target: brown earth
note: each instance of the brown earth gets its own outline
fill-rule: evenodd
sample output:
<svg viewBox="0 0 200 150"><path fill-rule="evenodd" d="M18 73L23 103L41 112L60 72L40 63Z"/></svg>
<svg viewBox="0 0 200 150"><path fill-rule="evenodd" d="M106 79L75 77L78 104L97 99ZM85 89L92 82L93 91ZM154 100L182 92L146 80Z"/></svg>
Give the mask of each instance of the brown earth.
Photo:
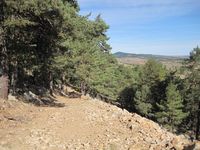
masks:
<svg viewBox="0 0 200 150"><path fill-rule="evenodd" d="M18 101L0 101L0 150L168 150L170 149L179 150L183 149L184 145L187 145L188 141L181 136L177 136L170 133L163 129L157 124L136 114L132 114L115 106L87 97L83 97L80 99L71 99L58 96L55 98L60 102L65 103L65 107L58 108L54 107L38 107Z"/></svg>

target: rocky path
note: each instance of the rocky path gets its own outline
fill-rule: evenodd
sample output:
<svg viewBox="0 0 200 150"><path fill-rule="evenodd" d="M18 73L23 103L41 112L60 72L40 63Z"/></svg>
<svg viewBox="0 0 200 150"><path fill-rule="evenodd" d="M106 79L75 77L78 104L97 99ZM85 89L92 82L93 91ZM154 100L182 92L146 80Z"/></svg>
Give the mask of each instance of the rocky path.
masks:
<svg viewBox="0 0 200 150"><path fill-rule="evenodd" d="M124 110L97 100L93 100L89 98L79 99L69 99L62 97L57 97L58 101L65 103L65 107L58 108L52 107L38 107L20 102L16 101L3 103L1 101L0 108L0 150L129 150L146 150L183 149L183 145L187 142L180 137L178 137L162 129L159 125L136 114L131 114Z"/></svg>

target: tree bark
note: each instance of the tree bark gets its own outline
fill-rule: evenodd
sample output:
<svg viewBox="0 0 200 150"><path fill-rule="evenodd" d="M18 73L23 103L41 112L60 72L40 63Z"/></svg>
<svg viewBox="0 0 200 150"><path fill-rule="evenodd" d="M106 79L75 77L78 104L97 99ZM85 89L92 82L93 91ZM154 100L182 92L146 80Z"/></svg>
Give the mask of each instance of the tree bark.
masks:
<svg viewBox="0 0 200 150"><path fill-rule="evenodd" d="M81 91L82 95L86 95L86 87L85 82L81 82Z"/></svg>
<svg viewBox="0 0 200 150"><path fill-rule="evenodd" d="M8 92L12 92L13 95L17 94L16 93L16 87L18 79L18 65L17 61L16 61L13 67L13 69L11 73L10 84L10 89L12 89L12 90Z"/></svg>
<svg viewBox="0 0 200 150"><path fill-rule="evenodd" d="M60 89L63 93L64 89L64 82L65 78L63 74L61 78L61 85Z"/></svg>
<svg viewBox="0 0 200 150"><path fill-rule="evenodd" d="M2 58L1 62L1 66L0 66L2 70L1 80L0 87L1 88L0 91L0 98L4 99L8 99L8 85L9 81L8 70L8 64L7 49L5 44L5 40L3 40L3 43L1 55L2 55L1 60Z"/></svg>
<svg viewBox="0 0 200 150"><path fill-rule="evenodd" d="M53 85L54 87L53 82L52 73L50 71L49 74L49 87L50 95L53 95Z"/></svg>
<svg viewBox="0 0 200 150"><path fill-rule="evenodd" d="M0 4L0 31L1 29L0 36L1 40L0 47L0 56L1 58L0 63L0 67L1 71L0 78L1 82L0 83L0 98L4 99L8 99L8 80L9 82L8 78L9 80L8 73L8 59L7 52L6 41L5 30L3 24L3 23L5 19L5 1L1 1Z"/></svg>
<svg viewBox="0 0 200 150"><path fill-rule="evenodd" d="M8 76L4 75L0 77L0 99L4 99L7 100L8 98Z"/></svg>

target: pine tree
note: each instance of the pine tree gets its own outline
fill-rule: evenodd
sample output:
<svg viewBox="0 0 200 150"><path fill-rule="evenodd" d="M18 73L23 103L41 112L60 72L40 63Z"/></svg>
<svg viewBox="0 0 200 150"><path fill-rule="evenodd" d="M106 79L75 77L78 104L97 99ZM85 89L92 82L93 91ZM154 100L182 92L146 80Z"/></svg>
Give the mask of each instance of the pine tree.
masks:
<svg viewBox="0 0 200 150"><path fill-rule="evenodd" d="M117 61L110 53L111 48L107 42L109 38L107 37L106 33L109 27L103 20L99 14L94 20L90 20L87 16L82 16L78 14L79 10L79 6L76 0L17 0L2 0L0 3L1 12L0 29L1 38L0 43L0 57L1 59L0 74L6 76L6 80L7 85L5 89L5 98L8 96L8 86L9 88L9 92L15 94L22 93L33 90L39 93L39 88L45 89L43 95L47 92L52 92L54 87L62 87L62 85L69 82L84 88L82 92L93 91L94 95L98 93L116 99L118 95L126 86L130 86L134 81L135 83L134 75L136 71L132 71L132 68L122 66L117 63Z"/></svg>
<svg viewBox="0 0 200 150"><path fill-rule="evenodd" d="M150 117L152 116L151 112L152 114L152 103L150 99L150 88L146 85L141 85L143 86L139 87L135 94L134 101L133 99L134 103L134 106L137 112L143 116L151 118Z"/></svg>
<svg viewBox="0 0 200 150"><path fill-rule="evenodd" d="M166 74L167 76L167 71L165 67L159 62L153 59L149 59L145 64L143 68L142 69L140 76L141 77L140 79L141 81L139 82L152 86L156 84L161 81L165 80Z"/></svg>
<svg viewBox="0 0 200 150"><path fill-rule="evenodd" d="M184 68L185 66L185 95L186 111L190 112L189 113L188 119L189 129L190 129L195 132L196 139L199 139L200 129L200 88L200 48L198 47L197 47L193 49L193 50L190 54L190 58L186 60L185 61Z"/></svg>
<svg viewBox="0 0 200 150"><path fill-rule="evenodd" d="M1 66L3 77L4 75L7 80L9 76L10 92L16 91L16 85L22 89L29 84L37 84L45 87L49 89L50 87L50 82L52 82L53 78L51 70L54 62L54 57L59 55L63 55L69 49L69 45L63 45L61 44L63 40L67 41L65 37L69 37L68 35L73 31L73 27L71 19L71 15L76 14L76 11L69 6L73 5L66 2L65 5L61 0L55 1L42 1L34 0L30 1L22 0L17 1L11 0L7 0L5 1L1 1L1 24L0 28L1 32L1 49L0 53L1 61Z"/></svg>
<svg viewBox="0 0 200 150"><path fill-rule="evenodd" d="M186 117L187 113L183 112L183 101L179 91L177 90L177 86L171 82L167 87L166 92L166 99L162 100L160 104L158 104L158 106L160 110L161 111L156 113L157 121L163 124L172 131L177 128L177 126L181 124L184 118Z"/></svg>
<svg viewBox="0 0 200 150"><path fill-rule="evenodd" d="M151 59L146 62L146 63L141 69L139 75L138 83L138 88L136 92L133 104L139 114L149 118L152 119L154 119L156 110L156 103L158 103L164 95L161 89L164 89L163 80L164 82L167 74L167 71L165 67L160 63L152 59Z"/></svg>

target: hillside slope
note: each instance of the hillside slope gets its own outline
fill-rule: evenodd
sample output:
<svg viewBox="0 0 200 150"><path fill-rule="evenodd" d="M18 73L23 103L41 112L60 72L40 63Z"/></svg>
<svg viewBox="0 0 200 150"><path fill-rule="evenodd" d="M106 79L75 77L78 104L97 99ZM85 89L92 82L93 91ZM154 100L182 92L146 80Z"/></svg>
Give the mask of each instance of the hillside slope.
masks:
<svg viewBox="0 0 200 150"><path fill-rule="evenodd" d="M72 99L61 97L57 97L57 101L65 103L65 107L58 108L52 107L38 107L17 101L12 101L6 102L0 101L0 150L65 150L67 149L72 150L74 149L91 150L95 149L100 150L144 150L183 149L183 146L188 142L180 137L174 135L161 128L159 125L147 119L143 118L136 114L132 114L115 106L88 97L84 97L81 99Z"/></svg>
<svg viewBox="0 0 200 150"><path fill-rule="evenodd" d="M187 58L189 57L187 56L170 56L160 55L144 54L136 54L128 53L118 52L113 54L120 63L130 65L144 65L147 61L149 59L155 59L155 60L160 62L164 65L169 68L178 67L180 67L182 65L182 61Z"/></svg>
<svg viewBox="0 0 200 150"><path fill-rule="evenodd" d="M166 60L174 60L185 59L189 57L187 56L171 56L161 55L145 54L139 54L127 53L121 52L117 52L113 54L115 57L119 58L128 57L132 57L144 59L149 59L151 58L161 60L165 59Z"/></svg>

